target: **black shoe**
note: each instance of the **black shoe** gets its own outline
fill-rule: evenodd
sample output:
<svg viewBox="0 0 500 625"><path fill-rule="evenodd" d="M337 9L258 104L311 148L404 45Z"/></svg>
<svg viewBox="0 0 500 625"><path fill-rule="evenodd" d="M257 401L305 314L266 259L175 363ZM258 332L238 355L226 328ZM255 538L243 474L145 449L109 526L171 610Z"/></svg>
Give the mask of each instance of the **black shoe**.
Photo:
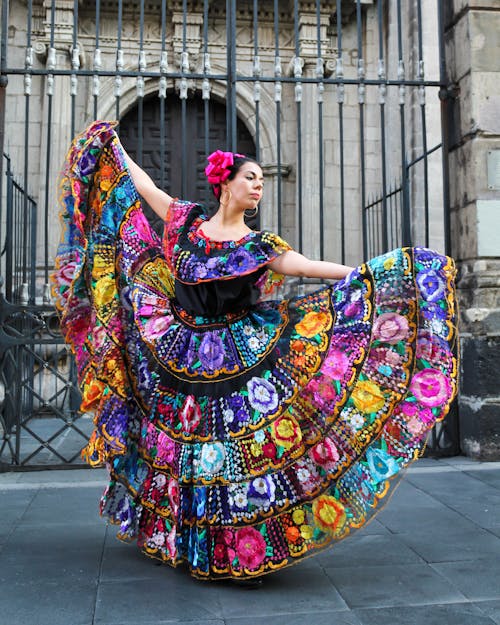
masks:
<svg viewBox="0 0 500 625"><path fill-rule="evenodd" d="M230 580L233 585L240 587L247 590L252 590L260 588L263 586L263 581L262 577L255 577L257 578L235 579Z"/></svg>

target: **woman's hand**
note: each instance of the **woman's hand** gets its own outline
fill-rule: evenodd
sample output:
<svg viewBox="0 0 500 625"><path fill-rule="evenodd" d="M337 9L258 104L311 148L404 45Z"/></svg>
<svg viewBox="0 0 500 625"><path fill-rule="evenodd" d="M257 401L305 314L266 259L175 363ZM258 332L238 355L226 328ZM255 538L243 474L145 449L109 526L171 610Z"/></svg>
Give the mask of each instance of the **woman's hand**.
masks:
<svg viewBox="0 0 500 625"><path fill-rule="evenodd" d="M273 261L268 264L269 268L278 273L291 276L296 276L312 278L331 279L341 279L348 275L353 269L352 267L325 261L317 261L311 260L301 254L294 251L287 251Z"/></svg>
<svg viewBox="0 0 500 625"><path fill-rule="evenodd" d="M165 222L167 213L172 197L157 187L151 177L134 162L122 147L126 163L135 186L138 192L144 199L158 216Z"/></svg>

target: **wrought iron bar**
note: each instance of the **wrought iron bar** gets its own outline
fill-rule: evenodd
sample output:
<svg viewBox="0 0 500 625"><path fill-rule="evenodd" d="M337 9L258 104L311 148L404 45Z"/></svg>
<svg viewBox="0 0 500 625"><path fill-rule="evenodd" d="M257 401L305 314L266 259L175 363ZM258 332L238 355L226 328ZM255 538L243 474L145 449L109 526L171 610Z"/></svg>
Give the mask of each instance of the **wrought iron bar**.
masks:
<svg viewBox="0 0 500 625"><path fill-rule="evenodd" d="M281 114L282 80L282 71L279 41L279 4L278 0L274 0L274 29L275 49L274 68L275 88L276 124L277 158L277 226L278 234L282 235L282 183L281 160Z"/></svg>
<svg viewBox="0 0 500 625"><path fill-rule="evenodd" d="M299 253L303 253L303 201L302 194L303 178L302 155L303 151L302 146L302 83L299 81L302 76L302 60L300 57L300 36L299 27L298 0L294 0L294 28L295 50L295 56L293 60L293 74L296 79L295 86L296 115L297 121L296 125L297 129L296 137L297 145L296 155L297 163L296 168L297 188L296 192L297 202L298 244L298 249Z"/></svg>

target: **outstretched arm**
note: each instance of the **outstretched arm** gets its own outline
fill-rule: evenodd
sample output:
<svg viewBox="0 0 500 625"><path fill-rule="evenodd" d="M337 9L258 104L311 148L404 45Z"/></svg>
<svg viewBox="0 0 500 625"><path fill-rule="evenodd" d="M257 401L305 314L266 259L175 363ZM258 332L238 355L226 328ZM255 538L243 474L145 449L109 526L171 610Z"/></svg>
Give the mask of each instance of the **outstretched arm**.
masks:
<svg viewBox="0 0 500 625"><path fill-rule="evenodd" d="M287 251L267 265L274 271L286 275L312 278L331 279L342 279L354 269L352 267L325 261L317 261L311 260L301 254L294 251Z"/></svg>
<svg viewBox="0 0 500 625"><path fill-rule="evenodd" d="M167 213L172 197L157 187L152 178L132 160L124 149L125 159L135 186L139 193L159 217L165 221Z"/></svg>

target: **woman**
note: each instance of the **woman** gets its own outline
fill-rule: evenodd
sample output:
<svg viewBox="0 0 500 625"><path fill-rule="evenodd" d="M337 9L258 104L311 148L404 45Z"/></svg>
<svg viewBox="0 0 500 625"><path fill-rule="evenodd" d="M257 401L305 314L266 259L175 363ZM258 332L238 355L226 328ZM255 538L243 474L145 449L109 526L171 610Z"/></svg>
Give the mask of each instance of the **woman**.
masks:
<svg viewBox="0 0 500 625"><path fill-rule="evenodd" d="M97 122L75 140L67 158L62 184L63 216L66 223L54 273L54 292L65 336L75 354L83 397L82 410L95 412L95 431L84 453L90 464L108 463L111 480L101 502L101 512L120 525L119 538L136 540L145 553L174 566L186 562L193 576L203 579L252 579L281 568L331 544L363 525L398 481L402 469L421 454L429 428L444 417L456 392L454 269L451 259L423 249L399 249L356 268L305 259L274 233L252 231L244 223L244 211L257 209L263 190L262 170L253 159L219 151L210 155L206 174L221 205L211 218L196 204L175 200L156 187L148 176L126 155L110 123ZM283 275L339 279L335 285L288 301L268 299ZM143 216L138 192L165 221L165 235L160 242Z"/></svg>

